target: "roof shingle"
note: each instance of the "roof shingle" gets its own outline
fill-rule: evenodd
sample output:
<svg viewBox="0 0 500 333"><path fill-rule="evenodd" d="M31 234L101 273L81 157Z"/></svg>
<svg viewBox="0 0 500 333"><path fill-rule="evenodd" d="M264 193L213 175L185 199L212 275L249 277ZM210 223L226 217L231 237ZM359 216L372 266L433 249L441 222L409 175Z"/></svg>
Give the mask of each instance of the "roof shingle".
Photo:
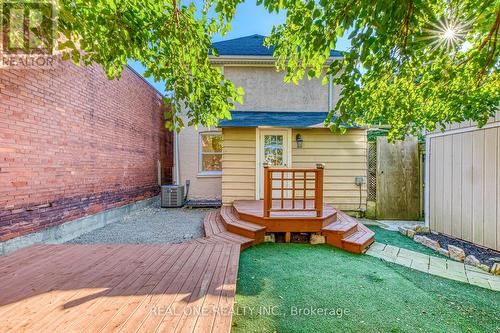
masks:
<svg viewBox="0 0 500 333"><path fill-rule="evenodd" d="M212 46L218 50L220 55L231 56L273 56L274 49L271 45L270 49L263 45L266 36L256 34L248 36L213 43ZM333 50L331 52L331 57L337 57L341 56L341 52Z"/></svg>
<svg viewBox="0 0 500 333"><path fill-rule="evenodd" d="M286 112L264 111L231 111L232 120L224 119L219 122L219 127L223 128L234 127L256 127L263 126L293 128L324 128L324 122L327 116L328 112ZM354 126L345 126L348 128L354 128Z"/></svg>

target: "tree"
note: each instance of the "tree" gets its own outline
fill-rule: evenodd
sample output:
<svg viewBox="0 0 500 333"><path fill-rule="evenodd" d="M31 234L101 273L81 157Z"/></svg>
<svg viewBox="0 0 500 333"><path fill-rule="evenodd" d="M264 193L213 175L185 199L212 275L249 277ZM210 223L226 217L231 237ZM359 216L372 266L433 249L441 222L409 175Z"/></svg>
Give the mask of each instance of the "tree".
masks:
<svg viewBox="0 0 500 333"><path fill-rule="evenodd" d="M452 122L475 121L481 126L499 110L500 94L498 36L500 21L500 1L462 0L400 0L336 0L302 1L291 0L278 2L264 1L264 5L271 11L287 10L287 24L274 28L268 43L275 45L279 68L287 70L286 80L297 82L306 74L310 77L318 76L330 49L335 47L337 38L348 31L352 48L329 66L328 73L334 75L334 82L344 86L340 100L326 122L332 121L336 111L340 116L335 122L366 124L390 124L390 138L401 138L410 133L416 134L423 129L432 130Z"/></svg>
<svg viewBox="0 0 500 333"><path fill-rule="evenodd" d="M165 82L165 90L173 94L164 101L172 107L165 114L167 128L171 129L200 124L207 126L217 125L219 119L229 117L235 102L242 102L243 90L224 78L220 70L211 66L208 57L209 52L217 53L211 49L211 36L216 33L224 33L229 27L228 23L233 17L237 1L206 2L204 7L200 9L193 4L181 5L175 0L158 1L154 0L61 0L58 18L58 31L63 41L59 45L64 60L71 60L77 64L101 64L110 78L118 78L129 59L140 61L147 69L145 75ZM183 106L187 112L188 124L184 124L179 112ZM210 18L207 14L212 9L216 11L217 16Z"/></svg>
<svg viewBox="0 0 500 333"><path fill-rule="evenodd" d="M340 59L335 59L328 67L327 74L334 76L334 83L343 86L341 98L326 120L327 125L336 129L340 123L355 124L389 124L391 138L401 138L408 134L442 127L449 123L471 120L482 126L498 109L500 101L499 55L497 43L500 24L500 0L315 0L257 0L258 4L273 12L286 11L286 24L275 27L267 43L274 46L278 69L286 71L285 81L296 83L305 77L321 77L330 50L335 48L338 38L348 32L352 48ZM173 113L179 127L184 125L177 113L183 105L188 111L189 125L215 125L220 118L227 118L236 101L242 100L243 91L224 78L220 71L210 66L208 53L218 54L211 47L211 35L229 30L239 0L205 0L201 9L192 4L182 6L175 0L128 0L118 1L62 0L60 15L60 29L67 41L61 45L75 62L101 63L110 77L117 77L129 58L137 60L147 67L146 74L166 81L166 91L172 91Z"/></svg>

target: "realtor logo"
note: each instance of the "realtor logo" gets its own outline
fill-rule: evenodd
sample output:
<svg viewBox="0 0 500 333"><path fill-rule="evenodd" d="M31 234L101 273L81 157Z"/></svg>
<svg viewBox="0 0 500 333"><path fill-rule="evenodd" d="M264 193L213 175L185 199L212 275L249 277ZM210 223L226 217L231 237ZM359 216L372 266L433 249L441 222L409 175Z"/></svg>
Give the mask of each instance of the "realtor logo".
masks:
<svg viewBox="0 0 500 333"><path fill-rule="evenodd" d="M48 0L44 1L12 0L8 1L0 0L1 20L1 56L0 67L18 67L22 68L31 67L39 67L52 66L55 60L52 55L54 48L56 25L56 7L54 3Z"/></svg>

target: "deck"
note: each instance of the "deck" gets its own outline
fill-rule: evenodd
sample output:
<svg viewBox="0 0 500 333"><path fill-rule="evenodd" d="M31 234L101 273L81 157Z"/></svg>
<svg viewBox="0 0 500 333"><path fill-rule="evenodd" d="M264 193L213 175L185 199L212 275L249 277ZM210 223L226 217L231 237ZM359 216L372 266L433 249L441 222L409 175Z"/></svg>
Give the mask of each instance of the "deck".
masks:
<svg viewBox="0 0 500 333"><path fill-rule="evenodd" d="M4 257L0 257L0 331L60 332L65 331L92 332L138 331L143 332L230 332L240 249L239 243L234 241L216 242L208 238L186 244L158 245L47 245L33 246Z"/></svg>
<svg viewBox="0 0 500 333"><path fill-rule="evenodd" d="M233 206L223 206L219 212L212 213L205 218L205 227L207 235L211 233L238 236L244 237L240 244L242 250L250 246L264 242L265 234L279 232L287 234L286 239L289 239L291 233L314 233L323 235L327 244L355 253L363 253L370 244L374 242L374 232L369 229L352 217L324 203L321 216L316 216L314 211L300 211L299 202L295 203L296 211L282 211L274 212L269 216L264 215L264 204L262 200L242 200L234 202ZM277 205L287 208L292 207L291 200L279 200Z"/></svg>
<svg viewBox="0 0 500 333"><path fill-rule="evenodd" d="M234 202L234 208L241 219L261 225L265 226L267 232L321 232L321 229L336 220L336 210L327 204L323 204L323 208L322 215L318 217L314 211L302 211L302 201L298 201L294 204L297 210L293 211L280 211L272 212L269 217L265 217L263 213L263 200L241 200ZM284 200L284 209L292 209L292 200ZM278 200L273 200L273 206L280 206L281 202ZM307 200L305 207L313 206L312 200Z"/></svg>

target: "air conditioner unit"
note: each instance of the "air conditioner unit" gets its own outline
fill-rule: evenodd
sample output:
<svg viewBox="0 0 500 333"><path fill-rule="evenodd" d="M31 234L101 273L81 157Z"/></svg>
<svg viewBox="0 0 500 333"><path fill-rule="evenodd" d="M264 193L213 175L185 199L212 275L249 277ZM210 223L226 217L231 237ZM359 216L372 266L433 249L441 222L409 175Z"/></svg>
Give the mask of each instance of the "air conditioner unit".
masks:
<svg viewBox="0 0 500 333"><path fill-rule="evenodd" d="M161 185L161 207L182 207L184 204L184 185Z"/></svg>

